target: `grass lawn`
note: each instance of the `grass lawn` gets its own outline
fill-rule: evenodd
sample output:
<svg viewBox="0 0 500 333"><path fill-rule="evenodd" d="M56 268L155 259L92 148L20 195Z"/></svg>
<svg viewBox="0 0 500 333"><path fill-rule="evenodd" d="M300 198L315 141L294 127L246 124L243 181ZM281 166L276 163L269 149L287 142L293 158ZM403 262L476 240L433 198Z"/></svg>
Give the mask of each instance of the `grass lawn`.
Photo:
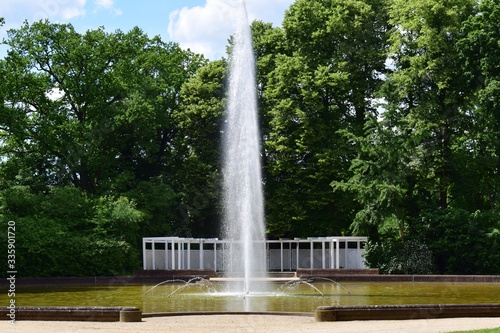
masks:
<svg viewBox="0 0 500 333"><path fill-rule="evenodd" d="M496 328L492 329L477 330L469 331L462 331L452 332L455 333L500 333L500 328Z"/></svg>

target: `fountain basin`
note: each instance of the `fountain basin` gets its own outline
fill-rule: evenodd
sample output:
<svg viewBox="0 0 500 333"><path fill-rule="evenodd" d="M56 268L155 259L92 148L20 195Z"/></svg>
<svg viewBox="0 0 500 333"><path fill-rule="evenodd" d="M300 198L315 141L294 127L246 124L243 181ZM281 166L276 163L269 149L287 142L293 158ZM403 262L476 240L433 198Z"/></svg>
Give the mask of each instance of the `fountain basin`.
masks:
<svg viewBox="0 0 500 333"><path fill-rule="evenodd" d="M302 312L312 314L319 306L375 306L425 304L490 304L499 303L500 283L482 282L374 282L361 281L333 283L323 279L311 283L324 295L305 283L294 281L288 284L280 282L267 283L266 291L260 294L244 297L240 294L232 295L226 292L226 282L214 282L211 286L207 283L192 283L185 287L186 282L175 282L162 284L152 290L153 284L139 284L123 285L115 281L98 285L75 286L58 283L47 285L28 285L24 279L20 279L16 294L16 305L37 307L54 306L81 307L79 306L118 307L126 305L139 308L143 313L186 312ZM6 293L0 295L0 304L8 304L9 299Z"/></svg>

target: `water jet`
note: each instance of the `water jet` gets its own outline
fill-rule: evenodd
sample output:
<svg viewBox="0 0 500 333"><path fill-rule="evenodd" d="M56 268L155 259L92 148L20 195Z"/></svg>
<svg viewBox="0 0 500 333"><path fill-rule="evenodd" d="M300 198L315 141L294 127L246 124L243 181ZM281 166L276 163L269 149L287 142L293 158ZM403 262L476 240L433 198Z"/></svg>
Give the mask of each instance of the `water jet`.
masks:
<svg viewBox="0 0 500 333"><path fill-rule="evenodd" d="M239 1L236 11L238 26L234 36L230 61L229 82L227 112L223 142L224 231L226 239L233 240L230 254L226 259L226 276L231 277L237 276L243 278L240 284L236 284L236 289L245 294L257 291L258 284L254 283L256 277L263 277L266 271L265 260L265 246L264 209L262 185L259 123L258 119L255 68L255 61L253 52L251 32L244 1Z"/></svg>

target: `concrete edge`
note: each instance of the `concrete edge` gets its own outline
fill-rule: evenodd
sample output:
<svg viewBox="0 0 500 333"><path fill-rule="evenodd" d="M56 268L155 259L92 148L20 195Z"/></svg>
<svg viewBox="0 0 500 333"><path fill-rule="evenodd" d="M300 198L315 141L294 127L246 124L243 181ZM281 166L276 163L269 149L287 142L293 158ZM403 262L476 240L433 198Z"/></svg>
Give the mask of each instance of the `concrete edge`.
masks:
<svg viewBox="0 0 500 333"><path fill-rule="evenodd" d="M298 268L295 275L301 279L306 279L325 278L332 279L339 282L346 282L350 281L357 282L485 282L500 283L500 275L448 275L430 274L426 275L398 274L379 274L379 269L322 269Z"/></svg>
<svg viewBox="0 0 500 333"><path fill-rule="evenodd" d="M137 307L97 307L87 306L83 307L57 306L18 306L14 308L4 306L0 308L0 320L23 320L46 321L87 321L110 322L118 321L125 322L140 322L142 318L141 310Z"/></svg>
<svg viewBox="0 0 500 333"><path fill-rule="evenodd" d="M321 306L316 309L314 314L315 320L319 322L328 321L378 320L397 320L420 319L454 318L469 317L500 317L500 304L431 304L425 305L387 305L365 306Z"/></svg>

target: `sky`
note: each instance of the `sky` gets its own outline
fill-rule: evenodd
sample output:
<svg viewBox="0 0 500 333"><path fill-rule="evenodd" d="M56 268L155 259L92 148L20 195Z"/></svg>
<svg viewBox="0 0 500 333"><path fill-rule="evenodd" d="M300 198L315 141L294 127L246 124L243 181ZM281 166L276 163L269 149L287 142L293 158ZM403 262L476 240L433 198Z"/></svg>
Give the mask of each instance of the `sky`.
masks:
<svg viewBox="0 0 500 333"><path fill-rule="evenodd" d="M164 41L178 42L183 47L197 53L201 53L211 60L219 59L224 56L228 37L235 32L235 25L232 10L242 0L0 0L0 17L4 18L6 24L0 28L0 39L6 38L6 30L13 28L19 28L24 21L33 22L43 19L48 19L53 23L71 23L79 33L102 26L109 32L119 29L125 33L137 25L150 37L160 35ZM285 12L295 0L246 0L246 7L250 21L257 20L272 23L276 26L281 25ZM0 56L5 56L6 46L0 46Z"/></svg>

